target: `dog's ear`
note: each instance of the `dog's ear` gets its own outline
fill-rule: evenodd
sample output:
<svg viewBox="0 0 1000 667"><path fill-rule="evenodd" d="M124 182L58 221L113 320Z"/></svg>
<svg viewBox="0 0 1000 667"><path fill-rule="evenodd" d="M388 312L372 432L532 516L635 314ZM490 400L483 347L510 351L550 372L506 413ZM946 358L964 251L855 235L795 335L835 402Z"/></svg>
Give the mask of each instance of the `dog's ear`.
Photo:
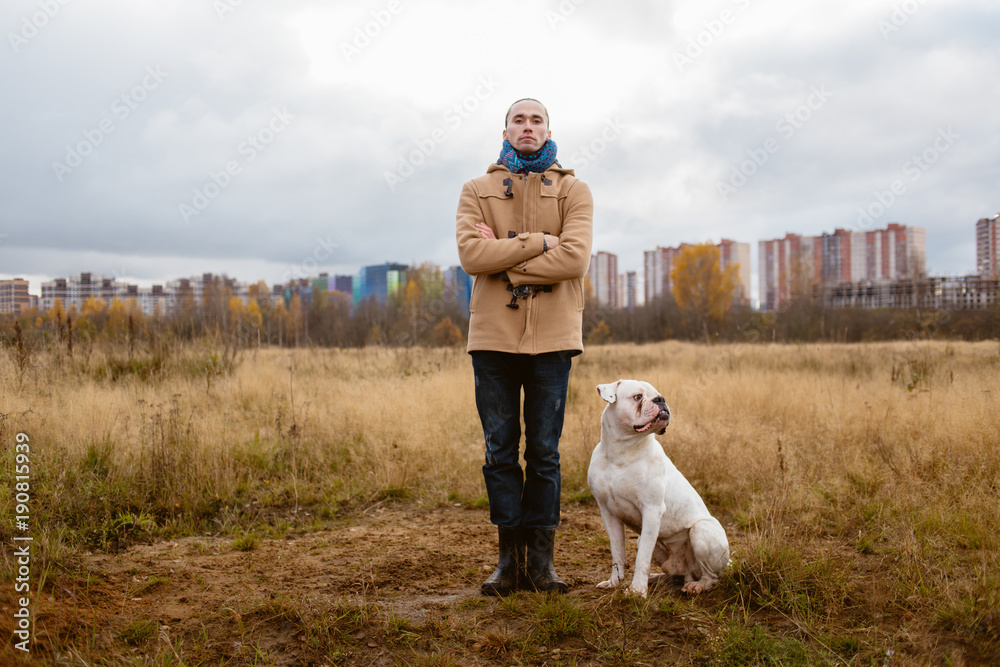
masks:
<svg viewBox="0 0 1000 667"><path fill-rule="evenodd" d="M601 397L608 403L615 403L617 390L621 380L611 383L598 385L597 390Z"/></svg>

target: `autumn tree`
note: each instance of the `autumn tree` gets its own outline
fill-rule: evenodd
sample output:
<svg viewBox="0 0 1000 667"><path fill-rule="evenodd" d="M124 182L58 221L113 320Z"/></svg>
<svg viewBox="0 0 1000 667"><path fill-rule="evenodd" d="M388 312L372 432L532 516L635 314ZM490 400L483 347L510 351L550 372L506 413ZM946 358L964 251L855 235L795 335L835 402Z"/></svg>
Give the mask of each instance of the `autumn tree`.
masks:
<svg viewBox="0 0 1000 667"><path fill-rule="evenodd" d="M271 342L272 323L274 322L274 308L271 297L271 291L265 281L258 281L257 283L250 285L248 289L247 306L252 321L258 329L263 330L264 336L267 342ZM253 313L255 307L257 315Z"/></svg>
<svg viewBox="0 0 1000 667"><path fill-rule="evenodd" d="M263 316L256 300L251 300L246 308L246 316L250 329L250 333L252 333L256 339L258 344L260 343L260 337L263 321Z"/></svg>
<svg viewBox="0 0 1000 667"><path fill-rule="evenodd" d="M423 300L424 296L421 281L415 280L411 280L406 283L405 294L402 301L403 312L407 319L411 330L410 335L410 344L417 344L419 340L418 322L423 308Z"/></svg>
<svg viewBox="0 0 1000 667"><path fill-rule="evenodd" d="M440 317L446 305L447 300L444 290L443 276L439 267L427 262L407 268L405 290L401 290L399 297L400 314L406 321L395 325L391 339L394 342L415 345L428 338L425 334L432 327L432 322ZM404 333L399 325L406 326L408 330Z"/></svg>
<svg viewBox="0 0 1000 667"><path fill-rule="evenodd" d="M115 297L107 308L107 315L102 334L105 339L115 342L120 342L124 340L127 328L128 315L125 303L116 297ZM87 311L86 305L84 311Z"/></svg>
<svg viewBox="0 0 1000 667"><path fill-rule="evenodd" d="M464 341L461 329L454 323L450 317L446 316L434 327L435 344L443 347L460 346Z"/></svg>
<svg viewBox="0 0 1000 667"><path fill-rule="evenodd" d="M274 305L272 311L273 315L272 318L277 330L277 338L279 347L284 345L284 337L288 327L288 322L289 316L283 300L279 299Z"/></svg>
<svg viewBox="0 0 1000 667"><path fill-rule="evenodd" d="M289 304L286 318L289 342L294 341L294 347L300 347L301 337L304 333L304 314L300 294L294 293Z"/></svg>
<svg viewBox="0 0 1000 667"><path fill-rule="evenodd" d="M239 332L244 323L247 313L246 306L241 298L237 296L230 296L228 300L228 325L231 331Z"/></svg>
<svg viewBox="0 0 1000 667"><path fill-rule="evenodd" d="M608 343L612 341L612 337L610 328L606 321L603 318L589 334L586 341L588 345L599 345Z"/></svg>
<svg viewBox="0 0 1000 667"><path fill-rule="evenodd" d="M60 322L67 316L60 298L56 297L53 301L53 304L48 311L47 314L50 320L54 322Z"/></svg>
<svg viewBox="0 0 1000 667"><path fill-rule="evenodd" d="M708 325L718 326L731 306L738 283L737 278L739 266L734 263L722 268L719 248L710 242L685 247L674 261L671 271L672 290L679 310L690 326L702 332L707 342L710 338Z"/></svg>

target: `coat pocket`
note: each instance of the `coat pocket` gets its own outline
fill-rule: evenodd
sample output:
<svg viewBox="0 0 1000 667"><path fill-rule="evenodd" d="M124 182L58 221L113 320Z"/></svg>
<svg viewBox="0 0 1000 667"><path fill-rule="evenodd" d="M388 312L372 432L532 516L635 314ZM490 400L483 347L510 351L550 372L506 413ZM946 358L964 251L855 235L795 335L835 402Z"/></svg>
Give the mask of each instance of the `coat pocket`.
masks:
<svg viewBox="0 0 1000 667"><path fill-rule="evenodd" d="M476 312L479 300L484 287L484 284L487 279L487 276L483 275L481 276L473 276L473 286L469 304L470 314Z"/></svg>
<svg viewBox="0 0 1000 667"><path fill-rule="evenodd" d="M543 188L538 201L535 219L535 231L544 232L558 236L562 234L562 227L561 222L563 218L562 211L565 197L560 196L558 192L548 192Z"/></svg>
<svg viewBox="0 0 1000 667"><path fill-rule="evenodd" d="M575 300L577 311L584 311L585 301L583 291L583 279L577 279L575 280L569 281Z"/></svg>

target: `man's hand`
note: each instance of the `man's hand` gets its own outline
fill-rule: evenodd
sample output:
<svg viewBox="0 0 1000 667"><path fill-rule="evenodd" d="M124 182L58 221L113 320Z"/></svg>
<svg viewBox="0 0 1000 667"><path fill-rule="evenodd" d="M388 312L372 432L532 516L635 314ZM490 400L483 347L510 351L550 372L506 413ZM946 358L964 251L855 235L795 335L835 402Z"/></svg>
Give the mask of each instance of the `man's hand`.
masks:
<svg viewBox="0 0 1000 667"><path fill-rule="evenodd" d="M497 239L492 229L485 223L477 223L476 228L481 238L486 239ZM559 245L559 237L551 234L545 234L545 243L548 249L551 250Z"/></svg>

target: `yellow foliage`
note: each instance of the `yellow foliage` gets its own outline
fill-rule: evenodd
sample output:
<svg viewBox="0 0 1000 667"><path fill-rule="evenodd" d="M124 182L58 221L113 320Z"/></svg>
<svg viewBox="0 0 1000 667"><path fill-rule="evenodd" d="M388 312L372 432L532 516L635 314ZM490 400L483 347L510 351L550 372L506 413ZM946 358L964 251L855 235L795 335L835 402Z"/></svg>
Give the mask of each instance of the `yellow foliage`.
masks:
<svg viewBox="0 0 1000 667"><path fill-rule="evenodd" d="M52 307L49 309L48 314L50 321L60 321L65 318L65 311L61 301L58 297L54 299Z"/></svg>
<svg viewBox="0 0 1000 667"><path fill-rule="evenodd" d="M612 341L612 338L609 326L605 320L601 320L595 328L590 333L587 338L587 344L594 345L599 345L608 343Z"/></svg>
<svg viewBox="0 0 1000 667"><path fill-rule="evenodd" d="M709 323L719 324L730 307L737 287L738 264L731 264L725 268L721 267L719 248L710 242L685 247L675 260L671 272L673 295L683 316L703 330L707 338Z"/></svg>
<svg viewBox="0 0 1000 667"><path fill-rule="evenodd" d="M261 311L257 301L251 300L247 308L247 315L253 327L258 329L262 327L263 319Z"/></svg>
<svg viewBox="0 0 1000 667"><path fill-rule="evenodd" d="M445 316L435 327L434 330L435 341L438 346L456 346L461 345L464 341L462 333L458 326L454 324L450 317Z"/></svg>
<svg viewBox="0 0 1000 667"><path fill-rule="evenodd" d="M81 311L81 316L86 318L99 317L103 315L107 311L108 305L102 300L98 300L91 296L87 300L84 304Z"/></svg>
<svg viewBox="0 0 1000 667"><path fill-rule="evenodd" d="M228 309L232 324L236 325L241 321L245 314L245 307L241 298L236 296L230 296L228 303Z"/></svg>

